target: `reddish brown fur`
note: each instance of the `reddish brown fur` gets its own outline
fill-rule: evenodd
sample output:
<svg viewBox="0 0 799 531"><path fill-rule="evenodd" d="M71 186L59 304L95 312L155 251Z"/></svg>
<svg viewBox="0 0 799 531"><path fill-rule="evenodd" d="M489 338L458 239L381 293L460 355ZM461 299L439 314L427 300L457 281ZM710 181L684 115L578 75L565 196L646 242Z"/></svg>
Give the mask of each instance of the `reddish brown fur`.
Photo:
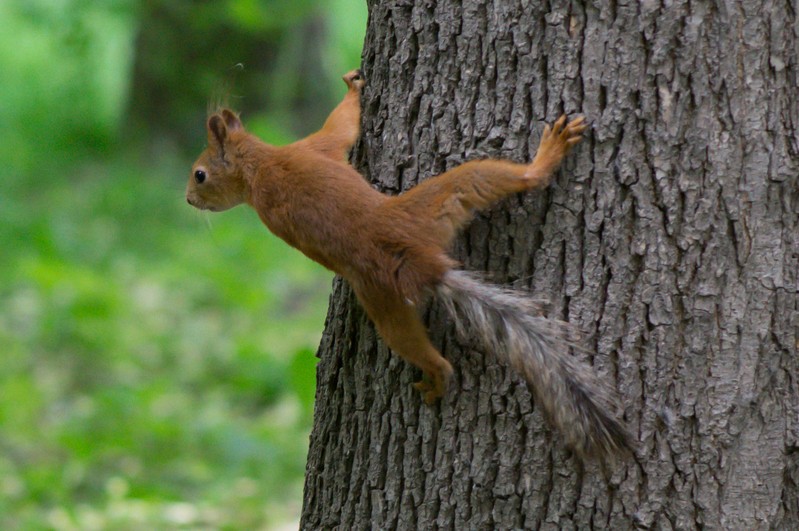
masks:
<svg viewBox="0 0 799 531"><path fill-rule="evenodd" d="M470 220L473 211L485 208L507 195L547 186L552 175L571 146L579 142L585 127L582 117L566 123L565 115L544 131L537 154L530 165L494 160L471 161L426 181L402 195L393 198L375 191L346 161L346 154L359 135L361 77L357 71L344 75L349 91L319 131L286 147L269 146L245 131L237 115L226 109L208 119L208 147L194 164L187 191L187 201L197 208L220 211L245 202L255 209L267 228L309 257L347 279L387 345L425 373L422 381L416 384L428 403L443 395L452 367L430 343L415 306L455 264L446 252L457 230ZM202 182L198 182L197 171L204 172Z"/></svg>
<svg viewBox="0 0 799 531"><path fill-rule="evenodd" d="M345 74L343 78L348 87L348 91L341 102L330 114L320 130L291 145L298 147L303 147L320 152L327 156L346 162L349 150L356 140L360 133L360 95L364 82L361 72L356 70Z"/></svg>

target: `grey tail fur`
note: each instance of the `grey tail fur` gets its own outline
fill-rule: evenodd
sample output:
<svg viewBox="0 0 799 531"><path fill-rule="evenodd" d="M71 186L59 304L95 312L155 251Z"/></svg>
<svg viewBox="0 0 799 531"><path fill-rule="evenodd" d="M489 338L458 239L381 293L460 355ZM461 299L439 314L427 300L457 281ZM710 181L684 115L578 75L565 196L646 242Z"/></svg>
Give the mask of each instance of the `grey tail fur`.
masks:
<svg viewBox="0 0 799 531"><path fill-rule="evenodd" d="M608 456L631 449L631 440L625 425L617 417L618 405L612 390L597 377L591 368L571 355L570 349L576 347L571 328L567 323L540 316L538 303L523 294L482 282L465 271L451 270L443 278L436 293L456 322L459 334L467 340L476 335L483 347L516 370L527 380L546 415L565 439L567 445L582 457L603 455Z"/></svg>

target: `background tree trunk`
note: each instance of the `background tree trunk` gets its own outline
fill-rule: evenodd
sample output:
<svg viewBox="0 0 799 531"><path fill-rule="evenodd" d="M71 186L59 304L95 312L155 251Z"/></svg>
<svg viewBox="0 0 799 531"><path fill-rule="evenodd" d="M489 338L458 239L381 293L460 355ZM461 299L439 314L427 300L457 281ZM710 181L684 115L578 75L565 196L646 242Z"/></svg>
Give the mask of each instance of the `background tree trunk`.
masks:
<svg viewBox="0 0 799 531"><path fill-rule="evenodd" d="M594 126L548 191L515 197L478 218L459 241L455 253L468 269L487 270L495 281L530 289L551 301L551 312L586 330L593 353L579 354L620 391L630 429L641 440L637 458L618 464L580 463L548 428L520 377L455 341L451 325L435 304L427 311L432 337L457 370L447 396L438 406L426 407L409 384L420 375L384 347L344 282L336 281L319 357L317 402L307 469L303 527L353 529L669 528L799 529L799 376L797 355L799 243L799 106L797 61L799 22L792 2L652 2L542 3L519 0L372 1L365 47L364 133L356 164L380 188L393 194L471 158L490 157L529 161L544 124L562 113L585 114Z"/></svg>

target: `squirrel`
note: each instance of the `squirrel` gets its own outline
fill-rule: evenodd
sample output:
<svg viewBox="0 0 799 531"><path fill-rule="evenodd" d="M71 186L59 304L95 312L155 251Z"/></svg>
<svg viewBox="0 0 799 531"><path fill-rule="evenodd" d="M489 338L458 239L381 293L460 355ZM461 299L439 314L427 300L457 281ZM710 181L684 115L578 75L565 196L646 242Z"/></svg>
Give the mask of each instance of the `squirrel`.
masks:
<svg viewBox="0 0 799 531"><path fill-rule="evenodd" d="M454 368L431 343L416 307L430 295L440 300L453 318L462 337L476 334L485 349L517 370L526 379L546 415L565 438L567 445L582 457L614 454L631 449L630 437L624 424L615 417L618 406L611 390L597 378L592 369L569 354L574 344L568 323L540 316L537 305L524 294L488 284L460 269L447 252L457 232L477 212L512 194L545 188L568 151L580 141L587 126L582 116L567 122L565 114L544 129L532 164L489 159L469 161L393 197L374 190L348 162L348 153L360 134L360 100L365 77L357 69L342 76L349 90L318 132L282 148L266 144L245 130L237 113L224 108L207 118L207 146L192 167L186 193L187 202L198 209L219 212L245 203L254 209L268 229L313 260L346 279L385 343L397 354L423 372L422 380L414 384L429 405L444 395Z"/></svg>

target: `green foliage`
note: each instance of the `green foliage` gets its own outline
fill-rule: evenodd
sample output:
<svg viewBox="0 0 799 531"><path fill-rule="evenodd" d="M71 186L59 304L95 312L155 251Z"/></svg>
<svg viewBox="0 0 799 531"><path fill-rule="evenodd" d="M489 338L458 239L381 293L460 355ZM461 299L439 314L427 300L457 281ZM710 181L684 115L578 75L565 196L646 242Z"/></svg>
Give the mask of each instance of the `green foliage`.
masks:
<svg viewBox="0 0 799 531"><path fill-rule="evenodd" d="M361 0L302 1L230 0L222 2L164 1L10 0L0 3L0 16L7 31L0 32L0 120L7 128L0 147L3 189L0 199L0 346L0 529L83 529L264 528L297 518L315 387L315 350L323 324L331 276L266 232L253 212L241 207L215 216L194 211L185 204L183 190L193 154L183 147L199 148L204 141L203 121L220 72L241 61L240 51L264 47L264 58L241 71L245 89L269 93L261 99L247 96L252 113L247 123L266 138L287 140L309 124L317 125L345 90L339 75L357 65L365 22ZM313 53L307 54L300 37L319 27L326 28ZM290 68L299 55L317 56L324 69ZM294 119L270 106L294 108L299 103L314 107ZM296 86L319 88L326 98L298 97ZM341 15L356 8L359 16Z"/></svg>
<svg viewBox="0 0 799 531"><path fill-rule="evenodd" d="M14 215L12 223L0 227L0 239L10 251L2 263L3 286L0 290L0 338L5 350L0 362L0 423L7 428L2 433L0 527L39 526L59 517L81 528L94 517L110 525L125 521L130 510L154 525L174 525L161 512L178 503L199 522L243 528L291 516L280 508L289 499L298 504L314 383L314 347L319 339L331 277L263 230L252 212L242 209L211 217L189 210L178 191L158 181L167 173L180 174L177 161L158 161L150 167L124 158L82 169L69 183L55 184Z"/></svg>
<svg viewBox="0 0 799 531"><path fill-rule="evenodd" d="M119 0L101 3L84 1L50 2L33 0L29 1L8 1L0 3L0 19L5 29L0 35L0 64L3 68L4 81L0 101L0 122L13 126L14 134L5 134L0 145L0 157L16 168L31 170L44 154L57 150L63 159L75 147L108 145L118 131L127 94L128 72L133 59L134 1ZM47 135L37 134L46 131Z"/></svg>
<svg viewBox="0 0 799 531"><path fill-rule="evenodd" d="M365 25L365 2L361 0L232 0L198 3L192 0L149 0L144 7L147 23L139 29L138 52L134 66L134 86L130 119L140 121L158 132L177 129L188 133L176 137L182 146L197 148L195 131L201 129L206 107L229 106L243 113L246 122L254 119L269 126L269 130L281 139L309 133L320 123L345 90L340 76L359 65Z"/></svg>

